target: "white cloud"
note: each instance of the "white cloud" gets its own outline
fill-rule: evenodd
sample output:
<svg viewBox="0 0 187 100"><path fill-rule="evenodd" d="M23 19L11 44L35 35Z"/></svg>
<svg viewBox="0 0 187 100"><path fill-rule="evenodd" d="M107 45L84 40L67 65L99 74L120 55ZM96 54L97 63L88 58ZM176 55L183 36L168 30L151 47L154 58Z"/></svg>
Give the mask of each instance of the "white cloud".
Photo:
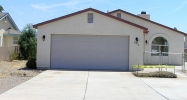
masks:
<svg viewBox="0 0 187 100"><path fill-rule="evenodd" d="M24 14L23 12L16 10L12 7L9 7L10 9L16 12L21 15Z"/></svg>
<svg viewBox="0 0 187 100"><path fill-rule="evenodd" d="M186 0L182 2L180 6L175 9L174 11L177 11L181 9L186 5L187 1L187 0Z"/></svg>
<svg viewBox="0 0 187 100"><path fill-rule="evenodd" d="M19 11L16 12L22 15L23 14L25 14L23 12Z"/></svg>
<svg viewBox="0 0 187 100"><path fill-rule="evenodd" d="M187 4L187 0L186 0L182 2L180 6L179 6L174 10L170 13L172 13L177 11L181 9Z"/></svg>
<svg viewBox="0 0 187 100"><path fill-rule="evenodd" d="M148 8L145 10L149 10L158 9L163 7L165 6L157 6L155 7Z"/></svg>
<svg viewBox="0 0 187 100"><path fill-rule="evenodd" d="M65 6L70 7L71 6L72 7L78 4L77 0L73 0L65 3L57 4L46 5L48 4L31 4L32 7L39 10L46 11L51 11L49 10L56 7Z"/></svg>
<svg viewBox="0 0 187 100"><path fill-rule="evenodd" d="M79 7L75 7L78 5L82 3L93 3L102 1L104 0L71 0L69 1L64 3L56 4L49 4L51 5L43 4L31 4L31 5L33 8L47 12L51 10L52 8L59 7L66 7L77 8Z"/></svg>

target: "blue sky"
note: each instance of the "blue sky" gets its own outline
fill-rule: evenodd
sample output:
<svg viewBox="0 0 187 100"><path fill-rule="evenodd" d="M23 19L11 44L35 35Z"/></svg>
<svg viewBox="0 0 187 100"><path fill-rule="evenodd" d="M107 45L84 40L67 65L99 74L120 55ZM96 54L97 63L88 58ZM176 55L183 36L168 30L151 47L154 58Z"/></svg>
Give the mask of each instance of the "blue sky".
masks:
<svg viewBox="0 0 187 100"><path fill-rule="evenodd" d="M94 8L104 12L111 11L118 9L121 9L134 14L140 14L141 11L146 11L148 15L149 13L151 16L151 20L162 24L168 26L172 28L175 27L179 30L184 32L187 33L187 0L0 0L0 5L2 5L5 10L4 12L9 12L15 22L20 29L21 31L26 24L30 23L35 24L48 20L68 14L84 9L89 8Z"/></svg>

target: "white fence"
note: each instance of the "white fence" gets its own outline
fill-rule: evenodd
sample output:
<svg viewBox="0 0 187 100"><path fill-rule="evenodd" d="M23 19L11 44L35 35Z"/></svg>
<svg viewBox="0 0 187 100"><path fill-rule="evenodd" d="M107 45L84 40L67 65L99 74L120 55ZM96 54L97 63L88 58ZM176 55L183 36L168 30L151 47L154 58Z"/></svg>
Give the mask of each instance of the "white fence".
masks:
<svg viewBox="0 0 187 100"><path fill-rule="evenodd" d="M0 47L0 61L9 61L10 60L13 53L19 54L19 46L13 46L9 47Z"/></svg>
<svg viewBox="0 0 187 100"><path fill-rule="evenodd" d="M156 52L144 51L144 64L156 64L163 65L161 64L168 65L176 65L180 66L184 65L184 53L180 53L166 52Z"/></svg>

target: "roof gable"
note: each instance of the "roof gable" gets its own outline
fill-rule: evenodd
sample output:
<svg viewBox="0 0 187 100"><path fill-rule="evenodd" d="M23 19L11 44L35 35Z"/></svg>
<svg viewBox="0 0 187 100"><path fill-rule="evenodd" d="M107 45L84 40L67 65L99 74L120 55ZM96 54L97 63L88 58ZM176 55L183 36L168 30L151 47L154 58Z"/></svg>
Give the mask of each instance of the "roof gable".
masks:
<svg viewBox="0 0 187 100"><path fill-rule="evenodd" d="M88 11L92 11L98 13L107 17L109 17L113 19L117 20L130 25L138 28L142 29L144 33L148 33L148 28L142 26L131 22L123 19L120 19L116 17L105 13L98 10L92 8L88 8L88 9L83 10L73 13L63 16L53 19L43 22L33 25L34 28L38 28L38 26L42 26L42 25L57 21L63 19L73 16L75 16L75 15L83 13Z"/></svg>
<svg viewBox="0 0 187 100"><path fill-rule="evenodd" d="M1 13L0 14L0 20L3 20L6 16L7 18L15 29L19 31L21 31L19 29L12 18L9 13L3 13L5 12Z"/></svg>
<svg viewBox="0 0 187 100"><path fill-rule="evenodd" d="M117 12L121 12L132 16L145 21L158 25L165 28L176 32L184 35L187 35L186 33L179 31L175 29L169 27L156 22L143 18L133 14L120 9L116 10L112 11L107 13L110 14Z"/></svg>

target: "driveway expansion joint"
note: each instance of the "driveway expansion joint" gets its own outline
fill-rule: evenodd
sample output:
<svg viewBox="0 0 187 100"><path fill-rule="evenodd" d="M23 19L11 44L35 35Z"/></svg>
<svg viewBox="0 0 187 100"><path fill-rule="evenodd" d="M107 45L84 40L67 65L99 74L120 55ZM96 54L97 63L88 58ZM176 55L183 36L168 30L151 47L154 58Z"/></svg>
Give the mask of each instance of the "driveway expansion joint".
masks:
<svg viewBox="0 0 187 100"><path fill-rule="evenodd" d="M160 93L154 89L149 85L144 82L140 77L139 79L150 88L163 97L168 100L170 100L168 98Z"/></svg>
<svg viewBox="0 0 187 100"><path fill-rule="evenodd" d="M85 97L87 90L88 81L89 77L89 72L91 71L88 71L87 79L85 91L83 100L85 100Z"/></svg>

